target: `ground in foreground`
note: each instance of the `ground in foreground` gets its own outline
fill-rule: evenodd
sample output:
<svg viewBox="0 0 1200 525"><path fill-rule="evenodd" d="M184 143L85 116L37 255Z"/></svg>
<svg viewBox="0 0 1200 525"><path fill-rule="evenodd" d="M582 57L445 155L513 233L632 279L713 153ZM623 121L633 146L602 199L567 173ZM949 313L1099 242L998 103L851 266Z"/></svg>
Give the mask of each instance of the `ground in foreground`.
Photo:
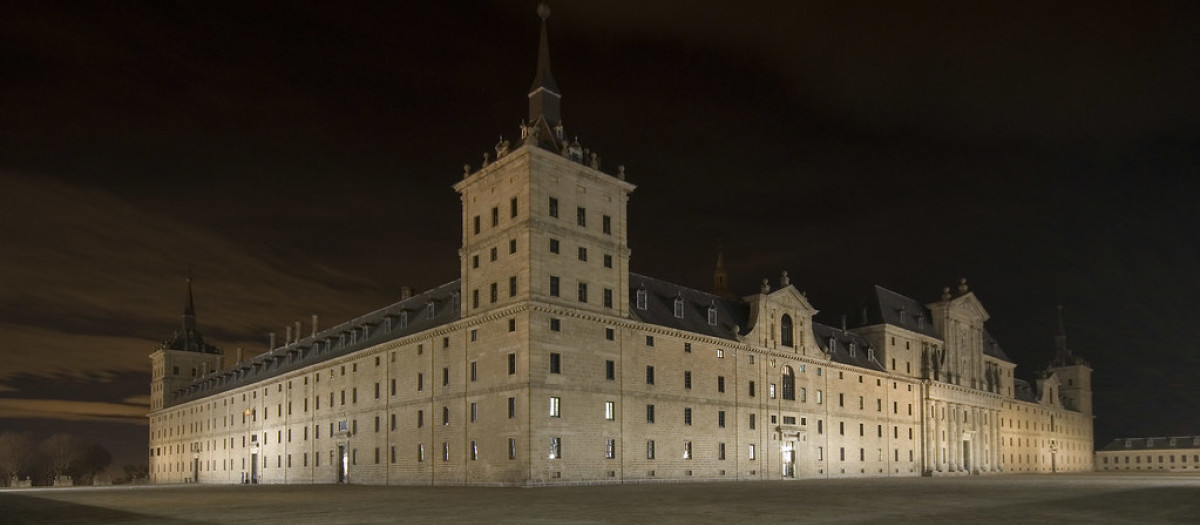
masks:
<svg viewBox="0 0 1200 525"><path fill-rule="evenodd" d="M1065 523L1196 523L1200 516L1200 475L1081 474L1077 475L1010 475L978 477L778 481L535 488L476 488L300 485L282 486L155 486L65 489L29 489L0 491L0 523L145 523L168 524L249 522L260 523L493 523L552 524L637 523L959 523L1042 522Z"/></svg>

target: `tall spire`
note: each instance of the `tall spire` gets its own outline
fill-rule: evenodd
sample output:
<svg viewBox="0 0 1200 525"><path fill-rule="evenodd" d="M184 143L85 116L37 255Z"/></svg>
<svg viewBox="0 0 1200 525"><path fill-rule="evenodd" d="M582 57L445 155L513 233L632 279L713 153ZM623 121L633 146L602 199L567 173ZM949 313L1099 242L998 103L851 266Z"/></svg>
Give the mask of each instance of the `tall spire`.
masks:
<svg viewBox="0 0 1200 525"><path fill-rule="evenodd" d="M1055 360L1059 362L1066 363L1070 361L1071 357L1071 353L1067 346L1067 337L1065 331L1065 327L1063 319L1063 307L1061 304L1057 306L1057 332L1055 338L1056 357Z"/></svg>
<svg viewBox="0 0 1200 525"><path fill-rule="evenodd" d="M538 6L537 11L541 21L537 68L529 95L529 125L538 135L538 141L556 144L562 139L560 108L561 94L551 72L547 23L550 12L548 5L543 2Z"/></svg>
<svg viewBox="0 0 1200 525"><path fill-rule="evenodd" d="M716 266L713 275L713 294L727 298L737 298L729 288L728 279L728 274L725 268L723 246L719 243L717 247L717 255Z"/></svg>
<svg viewBox="0 0 1200 525"><path fill-rule="evenodd" d="M186 279L187 287L187 299L183 315L183 328L185 333L195 331L196 327L195 318L195 311L192 287L192 279L190 268Z"/></svg>

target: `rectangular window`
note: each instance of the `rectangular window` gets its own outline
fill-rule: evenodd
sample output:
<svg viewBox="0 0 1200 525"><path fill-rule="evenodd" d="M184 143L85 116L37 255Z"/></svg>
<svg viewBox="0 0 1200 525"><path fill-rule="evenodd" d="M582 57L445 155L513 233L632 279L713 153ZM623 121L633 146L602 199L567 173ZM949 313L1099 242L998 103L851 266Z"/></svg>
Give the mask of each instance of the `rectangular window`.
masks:
<svg viewBox="0 0 1200 525"><path fill-rule="evenodd" d="M514 298L517 294L517 277L512 275L509 279L509 296Z"/></svg>
<svg viewBox="0 0 1200 525"><path fill-rule="evenodd" d="M556 276L550 276L549 290L550 296L554 297L558 297L560 295L559 278Z"/></svg>
<svg viewBox="0 0 1200 525"><path fill-rule="evenodd" d="M692 423L692 408L684 408L684 425L690 426Z"/></svg>
<svg viewBox="0 0 1200 525"><path fill-rule="evenodd" d="M718 376L717 381L717 388L718 392L723 393L725 392L725 378L722 376Z"/></svg>
<svg viewBox="0 0 1200 525"><path fill-rule="evenodd" d="M473 423L477 422L478 412L478 408L477 403L473 402L470 405L470 422Z"/></svg>
<svg viewBox="0 0 1200 525"><path fill-rule="evenodd" d="M721 442L722 443L718 443L718 460L726 460L726 447L725 443Z"/></svg>
<svg viewBox="0 0 1200 525"><path fill-rule="evenodd" d="M561 321L557 318L550 318L549 323L549 327L550 331L557 332L561 331Z"/></svg>
<svg viewBox="0 0 1200 525"><path fill-rule="evenodd" d="M472 258L472 268L474 269L478 269L479 267L479 256L477 255L473 255Z"/></svg>
<svg viewBox="0 0 1200 525"><path fill-rule="evenodd" d="M549 358L549 363L550 373L558 374L561 373L561 354L551 352Z"/></svg>
<svg viewBox="0 0 1200 525"><path fill-rule="evenodd" d="M418 462L423 462L425 458L423 445L418 445L417 448L417 458ZM319 456L317 456L318 458L318 463L319 461Z"/></svg>
<svg viewBox="0 0 1200 525"><path fill-rule="evenodd" d="M578 283L578 298L579 302L586 303L588 300L588 287L586 283Z"/></svg>
<svg viewBox="0 0 1200 525"><path fill-rule="evenodd" d="M559 397L550 397L549 416L556 418L561 417L560 412L560 403L561 401Z"/></svg>
<svg viewBox="0 0 1200 525"><path fill-rule="evenodd" d="M606 268L610 268L610 270L613 266L613 260L611 255L607 254L606 253L603 257L603 266Z"/></svg>
<svg viewBox="0 0 1200 525"><path fill-rule="evenodd" d="M478 459L478 452L477 441L472 440L470 444L470 460L474 461Z"/></svg>
<svg viewBox="0 0 1200 525"><path fill-rule="evenodd" d="M821 390L817 390L816 393L816 403L818 404L822 404L823 402L823 391Z"/></svg>
<svg viewBox="0 0 1200 525"><path fill-rule="evenodd" d="M443 461L448 463L450 454L449 453L449 449L448 442L443 442L442 453Z"/></svg>
<svg viewBox="0 0 1200 525"><path fill-rule="evenodd" d="M516 459L516 454L517 450L516 443L516 438L508 438L508 459L512 460Z"/></svg>
<svg viewBox="0 0 1200 525"><path fill-rule="evenodd" d="M549 251L556 254L560 252L559 249L559 241L556 239L549 239Z"/></svg>
<svg viewBox="0 0 1200 525"><path fill-rule="evenodd" d="M582 227L586 227L586 209L582 207L577 207L577 225Z"/></svg>
<svg viewBox="0 0 1200 525"><path fill-rule="evenodd" d="M558 201L555 197L549 197L549 216L557 218L559 216Z"/></svg>
<svg viewBox="0 0 1200 525"><path fill-rule="evenodd" d="M684 371L684 389L691 389L692 385L692 379L690 371Z"/></svg>
<svg viewBox="0 0 1200 525"><path fill-rule="evenodd" d="M647 423L655 423L654 407L653 403L646 405L646 417Z"/></svg>
<svg viewBox="0 0 1200 525"><path fill-rule="evenodd" d="M583 247L578 247L578 260L586 262L588 259L587 248Z"/></svg>
<svg viewBox="0 0 1200 525"><path fill-rule="evenodd" d="M508 411L508 419L515 419L515 397L510 397L507 399Z"/></svg>
<svg viewBox="0 0 1200 525"><path fill-rule="evenodd" d="M606 288L603 291L603 304L605 308L613 308L613 290Z"/></svg>
<svg viewBox="0 0 1200 525"><path fill-rule="evenodd" d="M492 282L489 286L489 294L490 302L493 303L497 302L498 298L498 283Z"/></svg>
<svg viewBox="0 0 1200 525"><path fill-rule="evenodd" d="M749 381L749 385L748 392L749 397L755 397L756 393L755 381Z"/></svg>
<svg viewBox="0 0 1200 525"><path fill-rule="evenodd" d="M655 346L654 345L654 337L652 336L646 336L646 346L651 347Z"/></svg>
<svg viewBox="0 0 1200 525"><path fill-rule="evenodd" d="M615 403L611 401L607 401L605 404L605 420L615 420Z"/></svg>
<svg viewBox="0 0 1200 525"><path fill-rule="evenodd" d="M604 234L611 234L612 232L611 217L607 215L603 215L602 220L602 230Z"/></svg>
<svg viewBox="0 0 1200 525"><path fill-rule="evenodd" d="M444 406L443 409L443 425L449 425L449 422L450 414L448 406Z"/></svg>
<svg viewBox="0 0 1200 525"><path fill-rule="evenodd" d="M477 215L473 217L473 230L474 234L479 234L481 230L481 223L480 216Z"/></svg>
<svg viewBox="0 0 1200 525"><path fill-rule="evenodd" d="M748 450L748 459L751 460L755 460L756 458L756 447L754 444L750 444Z"/></svg>
<svg viewBox="0 0 1200 525"><path fill-rule="evenodd" d="M683 449L683 459L688 460L692 459L692 445L691 441L686 441L685 439Z"/></svg>
<svg viewBox="0 0 1200 525"><path fill-rule="evenodd" d="M422 429L423 425L423 410L418 410L417 413L417 427Z"/></svg>
<svg viewBox="0 0 1200 525"><path fill-rule="evenodd" d="M725 415L726 415L725 411L719 411L718 414L718 427L721 428L725 428L726 424L725 423Z"/></svg>
<svg viewBox="0 0 1200 525"><path fill-rule="evenodd" d="M508 374L513 376L516 372L516 355L511 353L507 355Z"/></svg>
<svg viewBox="0 0 1200 525"><path fill-rule="evenodd" d="M776 384L770 382L769 387L769 398L774 399L776 398Z"/></svg>
<svg viewBox="0 0 1200 525"><path fill-rule="evenodd" d="M513 218L517 217L518 213L518 199L514 196L510 201L510 217Z"/></svg>
<svg viewBox="0 0 1200 525"><path fill-rule="evenodd" d="M472 292L472 308L479 308L479 290L475 288Z"/></svg>
<svg viewBox="0 0 1200 525"><path fill-rule="evenodd" d="M443 370L443 386L448 386L449 382L449 372L448 367L444 367Z"/></svg>
<svg viewBox="0 0 1200 525"><path fill-rule="evenodd" d="M491 211L491 222L493 227L498 226L499 220L499 212L497 207L493 207Z"/></svg>
<svg viewBox="0 0 1200 525"><path fill-rule="evenodd" d="M510 239L509 244L509 253L511 254L515 254L517 250L517 243L516 239Z"/></svg>
<svg viewBox="0 0 1200 525"><path fill-rule="evenodd" d="M807 400L807 395L806 388L801 386L800 391L800 401L802 402L806 402Z"/></svg>
<svg viewBox="0 0 1200 525"><path fill-rule="evenodd" d="M606 380L615 380L615 362L612 360L606 360L605 365L605 376Z"/></svg>
<svg viewBox="0 0 1200 525"><path fill-rule="evenodd" d="M655 459L655 444L654 440L647 440L647 459Z"/></svg>
<svg viewBox="0 0 1200 525"><path fill-rule="evenodd" d="M558 459L562 457L561 438L557 437L551 437L550 442L549 459Z"/></svg>
<svg viewBox="0 0 1200 525"><path fill-rule="evenodd" d="M611 439L606 439L605 456L606 459L615 459L615 439Z"/></svg>
<svg viewBox="0 0 1200 525"><path fill-rule="evenodd" d="M654 384L654 366L646 366L646 384Z"/></svg>
<svg viewBox="0 0 1200 525"><path fill-rule="evenodd" d="M473 361L470 364L470 381L474 382L477 381L477 362Z"/></svg>

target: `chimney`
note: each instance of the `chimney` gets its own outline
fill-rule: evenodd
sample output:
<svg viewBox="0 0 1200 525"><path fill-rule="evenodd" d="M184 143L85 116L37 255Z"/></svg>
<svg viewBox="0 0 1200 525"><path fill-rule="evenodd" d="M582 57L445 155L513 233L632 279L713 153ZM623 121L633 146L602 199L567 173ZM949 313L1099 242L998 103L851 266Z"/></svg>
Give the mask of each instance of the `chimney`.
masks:
<svg viewBox="0 0 1200 525"><path fill-rule="evenodd" d="M291 326L285 326L285 339L284 346L290 344L292 340L292 335Z"/></svg>
<svg viewBox="0 0 1200 525"><path fill-rule="evenodd" d="M401 286L401 300L405 300L411 298L413 295L413 288L408 286Z"/></svg>
<svg viewBox="0 0 1200 525"><path fill-rule="evenodd" d="M312 333L312 337L316 337L318 330L318 324L319 318L317 314L313 314L311 320Z"/></svg>
<svg viewBox="0 0 1200 525"><path fill-rule="evenodd" d="M239 347L236 350L236 359L237 363L235 364L240 364L243 360L243 348Z"/></svg>
<svg viewBox="0 0 1200 525"><path fill-rule="evenodd" d="M206 361L205 363L201 363L201 372L200 377L204 377L208 375L207 365Z"/></svg>
<svg viewBox="0 0 1200 525"><path fill-rule="evenodd" d="M273 350L275 348L276 338L276 334L272 331L269 335L269 350ZM241 362L241 358L239 355L239 362Z"/></svg>
<svg viewBox="0 0 1200 525"><path fill-rule="evenodd" d="M844 332L848 331L847 330L847 317L844 313L841 317L841 330Z"/></svg>
<svg viewBox="0 0 1200 525"><path fill-rule="evenodd" d="M301 338L301 322L297 321L295 323L295 342L299 342Z"/></svg>

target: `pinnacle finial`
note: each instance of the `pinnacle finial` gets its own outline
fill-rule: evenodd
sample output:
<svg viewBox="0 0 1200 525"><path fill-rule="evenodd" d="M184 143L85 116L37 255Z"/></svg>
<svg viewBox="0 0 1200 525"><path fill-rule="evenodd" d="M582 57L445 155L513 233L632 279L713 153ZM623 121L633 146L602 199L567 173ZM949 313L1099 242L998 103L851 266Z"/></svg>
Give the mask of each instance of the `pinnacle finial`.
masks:
<svg viewBox="0 0 1200 525"><path fill-rule="evenodd" d="M539 16L543 21L547 19L550 15L550 9L547 3L541 2L537 8L537 12Z"/></svg>

